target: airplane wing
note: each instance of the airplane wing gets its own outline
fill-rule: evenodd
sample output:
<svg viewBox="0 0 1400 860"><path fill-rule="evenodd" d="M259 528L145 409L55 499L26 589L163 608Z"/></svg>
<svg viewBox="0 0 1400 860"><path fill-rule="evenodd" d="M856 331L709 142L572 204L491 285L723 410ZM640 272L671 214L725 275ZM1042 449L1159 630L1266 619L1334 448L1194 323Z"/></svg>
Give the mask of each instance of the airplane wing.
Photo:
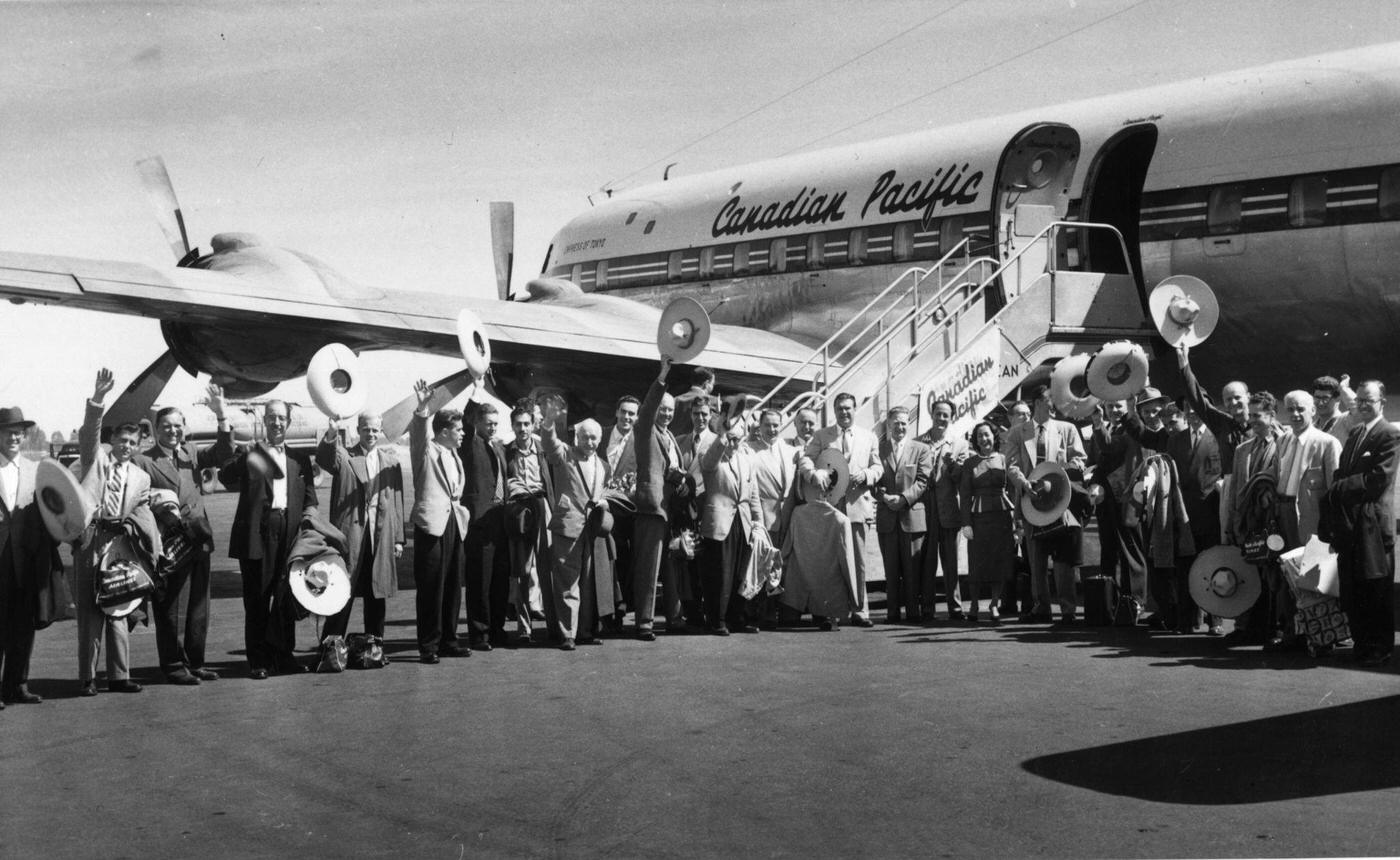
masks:
<svg viewBox="0 0 1400 860"><path fill-rule="evenodd" d="M655 337L661 311L637 302L593 293L541 301L520 302L456 297L435 293L378 290L353 284L331 271L313 271L319 280L297 274L295 268L217 271L195 268L159 268L143 264L69 257L0 252L0 296L15 302L29 302L145 317L234 335L251 330L323 342L340 341L357 350L392 349L458 356L456 321L461 308L470 308L482 319L495 361L528 368L545 382L577 391L639 392L655 374L658 357ZM740 326L717 325L699 362L719 372L724 388L760 393L798 369L811 354L810 347L776 334Z"/></svg>

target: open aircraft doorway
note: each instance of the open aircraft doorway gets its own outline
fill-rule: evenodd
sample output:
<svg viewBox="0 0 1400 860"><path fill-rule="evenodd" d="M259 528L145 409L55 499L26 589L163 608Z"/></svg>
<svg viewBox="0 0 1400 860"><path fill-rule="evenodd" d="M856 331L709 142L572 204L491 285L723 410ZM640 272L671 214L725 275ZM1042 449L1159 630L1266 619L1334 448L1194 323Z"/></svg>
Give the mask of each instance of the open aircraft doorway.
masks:
<svg viewBox="0 0 1400 860"><path fill-rule="evenodd" d="M1113 224L1122 235L1129 254L1132 272L1146 306L1146 296L1140 247L1139 224L1144 183L1158 141L1158 130L1154 124L1139 124L1122 129L1107 140L1095 155L1086 174L1079 221ZM1121 250L1111 236L1100 231L1085 231L1082 264L1089 270L1125 274Z"/></svg>

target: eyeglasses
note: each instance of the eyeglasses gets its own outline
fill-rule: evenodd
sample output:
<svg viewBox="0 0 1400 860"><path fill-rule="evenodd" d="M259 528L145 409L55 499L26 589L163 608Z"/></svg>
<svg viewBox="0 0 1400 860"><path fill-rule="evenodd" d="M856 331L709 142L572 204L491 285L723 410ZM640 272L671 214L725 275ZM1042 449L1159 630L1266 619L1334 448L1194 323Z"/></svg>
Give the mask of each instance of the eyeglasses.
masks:
<svg viewBox="0 0 1400 860"><path fill-rule="evenodd" d="M1383 398L1375 398L1359 397L1355 399L1355 403L1379 404L1383 402Z"/></svg>

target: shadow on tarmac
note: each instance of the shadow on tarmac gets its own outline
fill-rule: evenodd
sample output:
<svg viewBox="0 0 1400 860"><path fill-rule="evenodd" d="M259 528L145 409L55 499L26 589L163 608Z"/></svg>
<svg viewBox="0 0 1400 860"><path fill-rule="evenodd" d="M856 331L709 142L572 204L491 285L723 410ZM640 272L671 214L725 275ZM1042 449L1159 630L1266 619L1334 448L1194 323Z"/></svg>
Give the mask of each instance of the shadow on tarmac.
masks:
<svg viewBox="0 0 1400 860"><path fill-rule="evenodd" d="M1103 793L1165 803L1217 805L1252 804L1400 787L1400 734L1392 730L1400 719L1400 695L1373 700L1032 758L1021 764L1025 771L1047 779Z"/></svg>

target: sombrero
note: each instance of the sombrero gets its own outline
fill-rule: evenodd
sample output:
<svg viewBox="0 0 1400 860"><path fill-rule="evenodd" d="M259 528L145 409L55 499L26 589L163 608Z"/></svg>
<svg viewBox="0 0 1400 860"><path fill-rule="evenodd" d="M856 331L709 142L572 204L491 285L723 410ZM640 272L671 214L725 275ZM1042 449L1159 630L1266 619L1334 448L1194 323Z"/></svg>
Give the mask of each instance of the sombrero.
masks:
<svg viewBox="0 0 1400 860"><path fill-rule="evenodd" d="M1089 391L1086 378L1086 370L1093 356L1087 353L1081 353L1066 357L1058 362L1051 374L1050 389L1052 400L1057 410L1064 416L1073 420L1081 420L1087 418L1101 401Z"/></svg>
<svg viewBox="0 0 1400 860"><path fill-rule="evenodd" d="M1020 502L1021 512L1026 521L1033 526L1045 526L1057 522L1068 508L1072 490L1070 479L1064 468L1057 463L1048 461L1037 465L1028 476L1032 489L1022 494Z"/></svg>
<svg viewBox="0 0 1400 860"><path fill-rule="evenodd" d="M326 554L310 560L300 559L292 563L289 569L290 590L298 603L311 613L322 616L332 616L344 608L351 598L351 583L343 561L337 554Z"/></svg>
<svg viewBox="0 0 1400 860"><path fill-rule="evenodd" d="M358 414L364 407L367 397L367 386L361 375L359 358L345 344L331 343L319 349L309 363L306 375L307 388L313 402L321 412L334 420L342 420Z"/></svg>
<svg viewBox="0 0 1400 860"><path fill-rule="evenodd" d="M675 363L685 363L701 354L708 343L711 327L708 314L698 302L688 297L681 297L672 301L662 312L657 333L657 343L660 354L671 359Z"/></svg>
<svg viewBox="0 0 1400 860"><path fill-rule="evenodd" d="M1148 359L1142 347L1128 341L1118 341L1106 344L1091 360L1086 372L1086 383L1090 392L1102 400L1113 401L1131 398L1146 386L1148 379Z"/></svg>
<svg viewBox="0 0 1400 860"><path fill-rule="evenodd" d="M1219 545L1203 551L1193 563L1188 577L1189 591L1196 603L1203 611L1219 617L1234 618L1241 616L1252 607L1261 594L1261 584L1258 572L1254 565L1246 563L1238 547Z"/></svg>
<svg viewBox="0 0 1400 860"><path fill-rule="evenodd" d="M88 492L83 489L73 474L54 459L44 459L37 464L35 495L44 524L55 541L62 543L76 540L92 521L96 513L96 504Z"/></svg>
<svg viewBox="0 0 1400 860"><path fill-rule="evenodd" d="M819 470L828 470L831 476L829 489L823 492L814 480L809 482L804 488L807 498L811 501L820 500L836 505L845 497L850 481L849 465L841 451L835 448L827 448L820 452L814 460L814 469Z"/></svg>
<svg viewBox="0 0 1400 860"><path fill-rule="evenodd" d="M1166 278L1155 287L1149 296L1149 308L1152 321L1165 341L1173 347L1198 345L1211 335L1219 320L1219 306L1211 288L1199 278L1187 275L1177 275Z"/></svg>

